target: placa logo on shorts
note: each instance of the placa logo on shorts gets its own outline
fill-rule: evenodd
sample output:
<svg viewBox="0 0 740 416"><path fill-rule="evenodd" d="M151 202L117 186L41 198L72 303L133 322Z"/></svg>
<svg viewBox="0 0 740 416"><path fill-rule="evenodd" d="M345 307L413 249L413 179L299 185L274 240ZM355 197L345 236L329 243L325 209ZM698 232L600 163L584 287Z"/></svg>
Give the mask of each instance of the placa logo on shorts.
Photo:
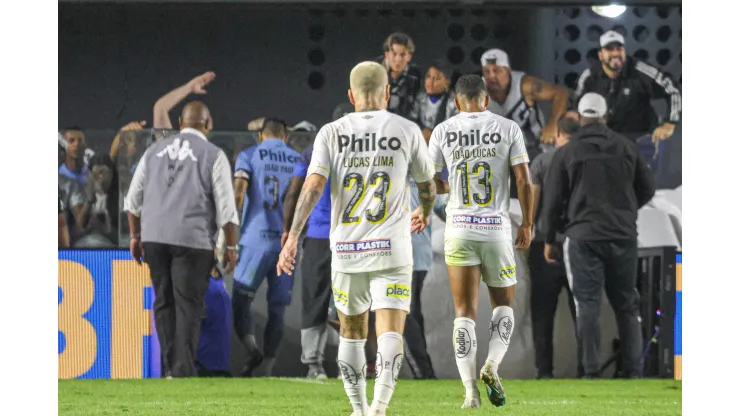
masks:
<svg viewBox="0 0 740 416"><path fill-rule="evenodd" d="M348 304L348 296L346 292L340 290L335 287L332 287L332 290L335 303L340 303L346 305Z"/></svg>
<svg viewBox="0 0 740 416"><path fill-rule="evenodd" d="M408 299L410 296L410 287L405 285L395 284L388 284L386 288L386 297L393 297L401 299Z"/></svg>
<svg viewBox="0 0 740 416"><path fill-rule="evenodd" d="M481 225L502 225L502 218L499 216L483 216L461 215L453 215L452 220L453 224L458 223L463 223Z"/></svg>
<svg viewBox="0 0 740 416"><path fill-rule="evenodd" d="M515 276L515 272L516 266L512 265L513 266L503 267L500 272L500 278L504 279L505 278L511 278Z"/></svg>
<svg viewBox="0 0 740 416"><path fill-rule="evenodd" d="M335 245L335 253L356 253L385 250L387 251L391 250L391 243L390 239L380 239L378 240L355 241L351 242L337 242Z"/></svg>

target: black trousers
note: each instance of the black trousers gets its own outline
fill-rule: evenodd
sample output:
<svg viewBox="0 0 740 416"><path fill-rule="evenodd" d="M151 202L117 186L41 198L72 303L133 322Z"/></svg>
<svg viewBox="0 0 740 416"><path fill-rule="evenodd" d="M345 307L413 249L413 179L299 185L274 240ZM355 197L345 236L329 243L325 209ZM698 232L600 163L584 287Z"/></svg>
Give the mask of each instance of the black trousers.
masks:
<svg viewBox="0 0 740 416"><path fill-rule="evenodd" d="M303 256L301 262L302 320L302 330L325 324L328 319L329 303L332 295L331 282L331 268L332 254L329 239L318 239L306 237L303 244Z"/></svg>
<svg viewBox="0 0 740 416"><path fill-rule="evenodd" d="M414 271L412 277L412 287L410 312L407 316L403 335L405 340L404 346L406 356L405 360L408 364L414 378L417 379L429 379L435 377L430 357L427 351L427 346L424 329L424 320L421 308L421 295L427 271Z"/></svg>
<svg viewBox="0 0 740 416"><path fill-rule="evenodd" d="M301 341L301 361L310 366L320 366L324 359L324 352L328 334L326 326L329 316L329 307L331 299L331 266L332 256L329 239L323 239L306 237L303 242L303 254L301 258L302 318Z"/></svg>
<svg viewBox="0 0 740 416"><path fill-rule="evenodd" d="M583 363L586 375L597 375L600 365L600 348L601 342L599 321L602 287L606 292L607 296L616 316L620 341L624 375L630 377L640 376L640 358L642 346L642 337L639 319L639 295L636 286L638 264L636 240L590 241L566 239L563 250L566 269L576 306L578 336L581 342Z"/></svg>
<svg viewBox="0 0 740 416"><path fill-rule="evenodd" d="M163 373L175 377L193 377L197 375L195 361L201 322L204 316L205 296L209 283L209 274L215 263L213 250L202 250L157 243L143 243L145 260L149 267L155 294L154 311L155 322L162 358Z"/></svg>
<svg viewBox="0 0 740 416"><path fill-rule="evenodd" d="M528 264L530 272L531 285L530 298L530 308L532 315L532 327L535 352L535 364L538 371L538 377L551 377L553 373L553 342L554 322L559 296L562 290L566 290L568 297L568 304L575 326L576 322L576 311L573 296L568 283L565 267L563 263L551 264L544 259L544 250L545 242L531 242L528 258ZM580 343L578 343L578 373L579 377L583 375L583 369L581 359Z"/></svg>

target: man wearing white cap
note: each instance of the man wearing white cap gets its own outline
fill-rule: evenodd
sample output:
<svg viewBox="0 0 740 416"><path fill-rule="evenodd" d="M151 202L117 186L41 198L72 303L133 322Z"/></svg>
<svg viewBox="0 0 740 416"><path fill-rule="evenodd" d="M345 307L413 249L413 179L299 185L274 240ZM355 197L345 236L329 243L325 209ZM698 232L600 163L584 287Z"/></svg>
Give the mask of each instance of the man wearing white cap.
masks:
<svg viewBox="0 0 740 416"><path fill-rule="evenodd" d="M578 97L590 92L598 93L604 97L608 105L608 111L606 115L606 126L634 141L645 136L648 146L646 155L654 153L654 145L650 142L660 142L672 136L676 126L680 122L681 104L681 94L671 79L657 69L626 54L624 37L618 32L610 30L600 36L599 63L583 72L578 81L576 92ZM661 125L651 103L655 99L666 99L668 103L668 112L663 116Z"/></svg>
<svg viewBox="0 0 740 416"><path fill-rule="evenodd" d="M582 350L582 361L586 377L595 378L599 376L600 364L600 299L603 286L617 318L623 365L623 377L640 378L640 360L642 340L639 318L639 296L636 289L637 264L637 211L655 194L655 185L645 160L630 141L606 127L604 117L608 112L606 99L595 93L586 93L579 102L578 109L581 119L581 129L573 135L569 144L557 150L545 180L542 211L543 229L546 244L544 254L549 263L564 262L576 309L577 333ZM555 244L556 235L561 230L566 237L561 260Z"/></svg>
<svg viewBox="0 0 740 416"><path fill-rule="evenodd" d="M508 54L500 49L490 49L481 56L481 64L486 88L490 98L488 110L495 114L511 119L519 125L524 135L527 150L531 160L539 153L540 143L553 144L557 130L557 122L560 117L567 109L569 93L566 89L555 86L521 71L511 70ZM552 110L549 119L545 125L544 115L537 105L537 101L552 101Z"/></svg>

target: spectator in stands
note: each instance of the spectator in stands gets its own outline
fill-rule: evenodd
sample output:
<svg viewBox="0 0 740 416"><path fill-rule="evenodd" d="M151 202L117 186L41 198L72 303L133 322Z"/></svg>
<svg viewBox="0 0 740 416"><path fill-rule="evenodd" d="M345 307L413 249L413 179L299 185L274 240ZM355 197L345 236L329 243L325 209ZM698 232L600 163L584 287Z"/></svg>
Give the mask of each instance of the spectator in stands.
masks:
<svg viewBox="0 0 740 416"><path fill-rule="evenodd" d="M558 261L556 242L557 232L562 229L566 237L563 246L563 259L576 306L577 332L583 353L582 357L586 378L598 378L600 369L600 320L601 292L604 287L617 319L623 362L624 377L636 378L641 376L642 335L639 320L639 297L636 286L638 264L637 253L637 213L655 194L655 184L645 161L631 142L605 125L607 106L605 98L595 93L587 93L579 100L578 111L581 117L581 128L572 138L569 144L556 151L546 178L542 215L545 244L544 256L551 264Z"/></svg>
<svg viewBox="0 0 740 416"><path fill-rule="evenodd" d="M531 173L533 186L535 219L536 228L528 254L528 262L531 280L530 303L530 308L532 315L532 327L535 352L535 364L538 372L537 379L548 379L553 378L553 337L555 313L557 308L560 293L565 287L568 297L568 303L574 322L576 318L575 306L572 293L568 284L566 271L562 263L551 264L547 262L544 257L545 238L543 233L541 207L542 194L547 191L543 186L555 152L545 152L536 157L531 164ZM570 141L570 136L577 132L580 126L578 112L567 112L558 120L558 129L555 140L555 148L561 148ZM560 249L565 238L562 234L558 233L556 237L556 244ZM580 363L580 354L578 354L578 376L582 376L583 369Z"/></svg>
<svg viewBox="0 0 740 416"><path fill-rule="evenodd" d="M66 142L65 150L66 154L64 163L59 168L59 173L81 184L86 184L88 173L88 168L85 163L85 151L86 147L85 138L85 134L81 128L76 126L65 129L63 135Z"/></svg>
<svg viewBox="0 0 740 416"><path fill-rule="evenodd" d="M541 144L553 144L555 137L559 118L567 109L569 94L567 90L553 85L521 71L511 70L508 54L500 49L491 49L482 54L481 61L483 75L490 98L488 110L496 114L513 120L519 125L523 133L530 160L534 159L541 151ZM541 110L537 105L537 101L550 101L552 106L550 117L547 124L543 124L544 116Z"/></svg>
<svg viewBox="0 0 740 416"><path fill-rule="evenodd" d="M428 143L432 131L436 125L446 120L458 112L455 103L454 94L449 88L452 76L452 68L443 60L438 60L428 68L424 81L424 90L417 95L410 117L414 121L421 127L425 139Z"/></svg>
<svg viewBox="0 0 740 416"><path fill-rule="evenodd" d="M64 213L66 225L70 234L70 244L72 243L83 234L81 226L83 223L82 219L85 202L85 196L79 184L73 179L59 173L58 176L58 193ZM61 138L58 145L59 159L59 167L61 167L66 160L66 149L67 141L60 135Z"/></svg>
<svg viewBox="0 0 740 416"><path fill-rule="evenodd" d="M657 69L631 56L626 56L624 36L615 31L608 31L600 37L599 63L583 72L578 81L576 96L580 97L587 93L592 92L602 95L606 99L608 110L606 116L607 126L613 130L638 143L642 153L650 159L657 160L660 154L660 143L673 135L676 125L680 122L681 106L681 94L672 79ZM665 99L668 103L668 111L660 122L651 104L653 99Z"/></svg>
<svg viewBox="0 0 740 416"><path fill-rule="evenodd" d="M64 205L62 201L61 191L60 190L58 201L58 248L69 248L70 244L70 237L65 214L65 209Z"/></svg>
<svg viewBox="0 0 740 416"><path fill-rule="evenodd" d="M318 129L313 123L303 120L291 128L289 128L288 145L295 150L301 152L311 144L313 143L314 136ZM292 134L297 133L299 134Z"/></svg>
<svg viewBox="0 0 740 416"><path fill-rule="evenodd" d="M132 167L134 166L137 146L137 141L136 132L142 131L146 125L146 121L135 121L129 123L120 129L114 138L109 152L110 156L114 163L121 171L132 172Z"/></svg>
<svg viewBox="0 0 740 416"><path fill-rule="evenodd" d="M262 130L262 127L266 118L267 117L260 117L258 118L253 120L249 122L247 126L247 130L250 131L258 132Z"/></svg>
<svg viewBox="0 0 740 416"><path fill-rule="evenodd" d="M351 103L346 102L338 105L335 109L332 115L334 121L335 121L344 116L355 111L353 105L352 107Z"/></svg>
<svg viewBox="0 0 740 416"><path fill-rule="evenodd" d="M66 150L67 142L65 138L59 132L58 135L58 168L60 168L64 163L66 159Z"/></svg>
<svg viewBox="0 0 740 416"><path fill-rule="evenodd" d="M412 39L405 33L396 32L388 36L383 44L384 55L376 60L383 64L388 71L391 95L387 110L403 117L409 118L417 95L420 89L421 73L417 67L410 63L415 51L415 45Z"/></svg>
<svg viewBox="0 0 740 416"><path fill-rule="evenodd" d="M118 241L119 207L119 187L117 170L109 155L103 153L94 155L90 162L90 178L86 185L86 203L83 212L84 229L86 236L77 244L81 247L89 247L93 245L99 247L107 242L116 247Z"/></svg>

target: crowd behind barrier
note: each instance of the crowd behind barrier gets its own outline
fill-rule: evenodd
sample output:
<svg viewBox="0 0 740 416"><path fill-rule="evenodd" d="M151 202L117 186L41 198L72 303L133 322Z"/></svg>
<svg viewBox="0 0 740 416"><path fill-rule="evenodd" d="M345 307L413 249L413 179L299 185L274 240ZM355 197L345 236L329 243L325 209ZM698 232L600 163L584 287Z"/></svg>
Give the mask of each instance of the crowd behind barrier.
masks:
<svg viewBox="0 0 740 416"><path fill-rule="evenodd" d="M88 164L95 161L94 155L109 155L115 167L114 181L108 189L110 199L117 201L117 209L111 213L114 230L110 233L103 233L82 224L75 224L72 205L65 207L72 236L70 248L128 248L129 240L128 224L126 215L123 211L123 202L126 195L137 164L147 148L153 141L177 132L176 130L158 129L144 129L140 130L121 132L117 141L115 138L119 132L112 130L85 130L85 158L86 168L88 172L93 168ZM213 131L210 135L209 140L224 150L233 168L240 151L257 143L258 132L248 131L236 132L222 131ZM289 145L300 152L312 143L315 136L315 132L290 132L289 137ZM88 202L91 198L93 183L77 185L82 199ZM75 232L74 226L80 229Z"/></svg>

